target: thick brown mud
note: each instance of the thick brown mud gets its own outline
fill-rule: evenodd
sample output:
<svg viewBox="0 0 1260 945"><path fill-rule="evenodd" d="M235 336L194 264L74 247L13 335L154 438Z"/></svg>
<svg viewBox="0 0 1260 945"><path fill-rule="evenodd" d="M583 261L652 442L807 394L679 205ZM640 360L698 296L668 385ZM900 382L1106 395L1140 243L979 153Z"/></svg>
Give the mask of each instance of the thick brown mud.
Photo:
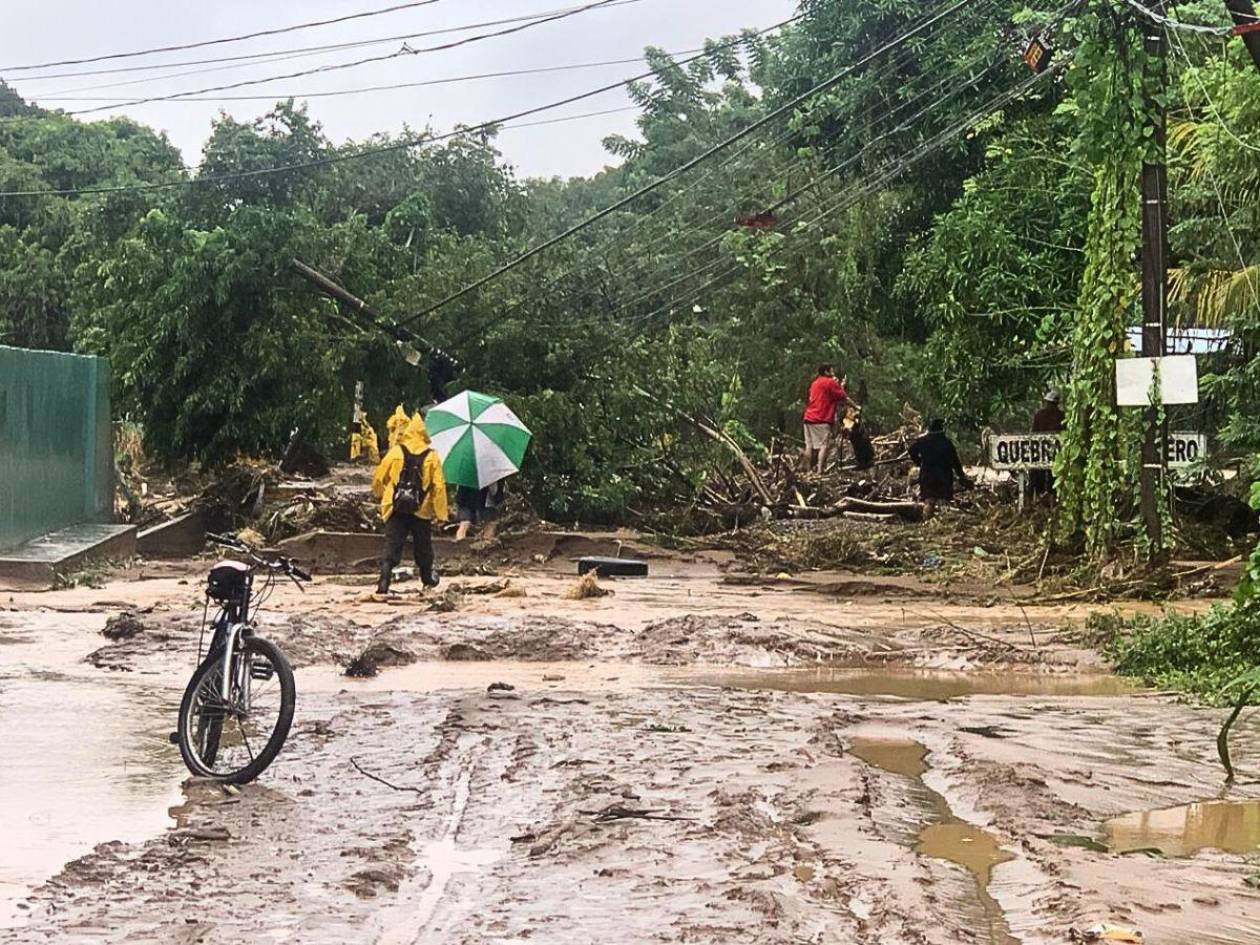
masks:
<svg viewBox="0 0 1260 945"><path fill-rule="evenodd" d="M955 816L942 796L926 786L922 778L929 770L927 748L918 742L858 737L851 744L851 752L867 764L910 780L912 797L919 808L920 824L914 837L914 851L918 854L954 864L972 874L973 886L953 910L966 920L970 919L979 939L993 945L1017 945L1005 921L1003 909L988 891L994 867L1015 858L1013 854L1005 850L992 834Z"/></svg>
<svg viewBox="0 0 1260 945"><path fill-rule="evenodd" d="M1245 882L1254 869L1245 850L1260 793L1246 778L1221 807L1214 740L1221 713L1185 706L1110 678L1071 627L1083 612L951 601L879 589L846 599L793 587L742 587L699 578L613 583L611 599L565 601L571 578L525 576L525 598L462 593L444 613L418 594L391 605L362 601L362 587L322 582L306 597L279 591L259 630L280 642L298 666L298 713L288 745L264 778L235 795L185 778L176 750L165 741L197 647L196 586L165 579L14 598L0 618L0 751L5 809L27 819L25 853L4 865L17 927L0 932L1 943L361 943L614 942L851 941L860 945L1051 944L1104 919L1142 930L1151 945L1260 942L1260 896ZM343 667L375 643L405 655L370 678L346 678ZM1240 770L1260 768L1260 725L1246 719L1235 736ZM117 641L99 635L106 617L126 607L139 611L139 632Z"/></svg>

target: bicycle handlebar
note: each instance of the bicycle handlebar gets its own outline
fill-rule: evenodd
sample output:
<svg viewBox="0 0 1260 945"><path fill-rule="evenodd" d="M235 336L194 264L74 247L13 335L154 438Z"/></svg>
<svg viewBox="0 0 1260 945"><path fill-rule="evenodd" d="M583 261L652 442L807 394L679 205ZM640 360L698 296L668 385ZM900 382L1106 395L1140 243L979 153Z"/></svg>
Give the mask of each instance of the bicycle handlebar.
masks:
<svg viewBox="0 0 1260 945"><path fill-rule="evenodd" d="M291 578L301 589L301 581L310 582L314 579L311 574L297 565L293 560L281 555L272 561L260 556L256 550L235 536L212 533L206 533L206 541L246 553L256 565L262 566L274 571L281 571Z"/></svg>

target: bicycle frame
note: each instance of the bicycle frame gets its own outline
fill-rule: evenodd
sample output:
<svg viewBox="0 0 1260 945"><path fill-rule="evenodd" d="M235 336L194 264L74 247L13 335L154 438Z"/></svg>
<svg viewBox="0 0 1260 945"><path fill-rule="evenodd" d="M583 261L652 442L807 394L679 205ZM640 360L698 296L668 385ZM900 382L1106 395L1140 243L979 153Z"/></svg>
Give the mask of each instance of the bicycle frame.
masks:
<svg viewBox="0 0 1260 945"><path fill-rule="evenodd" d="M225 707L232 704L232 688L234 680L233 668L237 645L241 634L250 628L244 623L229 623L223 636L224 652L222 666L222 689L221 693Z"/></svg>
<svg viewBox="0 0 1260 945"><path fill-rule="evenodd" d="M243 702L248 703L248 674L244 674L239 681L235 679L234 668L241 636L252 632L252 626L249 621L253 584L253 572L246 579L243 595L240 599L223 604L213 623L214 632L209 651L213 653L218 646L223 646L221 677L221 698L225 707L233 705L233 684L238 683Z"/></svg>

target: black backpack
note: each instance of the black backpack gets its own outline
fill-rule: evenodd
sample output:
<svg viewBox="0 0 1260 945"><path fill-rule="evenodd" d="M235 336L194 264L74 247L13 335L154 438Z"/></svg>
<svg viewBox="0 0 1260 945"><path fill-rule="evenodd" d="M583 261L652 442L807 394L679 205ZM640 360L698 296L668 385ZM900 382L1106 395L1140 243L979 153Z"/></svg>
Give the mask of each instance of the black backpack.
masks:
<svg viewBox="0 0 1260 945"><path fill-rule="evenodd" d="M419 453L412 453L400 444L403 457L403 465L398 483L395 487L393 497L393 514L414 515L420 510L428 491L424 485L423 469L425 461L430 450L426 449Z"/></svg>

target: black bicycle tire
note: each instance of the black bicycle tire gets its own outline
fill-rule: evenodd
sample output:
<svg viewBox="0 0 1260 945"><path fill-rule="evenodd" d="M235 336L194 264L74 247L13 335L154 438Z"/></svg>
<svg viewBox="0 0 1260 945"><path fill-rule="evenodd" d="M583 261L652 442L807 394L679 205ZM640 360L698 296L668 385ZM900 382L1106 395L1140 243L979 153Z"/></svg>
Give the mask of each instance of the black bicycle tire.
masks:
<svg viewBox="0 0 1260 945"><path fill-rule="evenodd" d="M242 637L239 644L243 652L251 650L260 651L270 660L280 678L281 704L278 720L267 743L250 764L228 775L220 775L202 766L187 743L187 716L191 711L192 701L203 677L215 668L216 661L221 660L223 651L221 647L209 654L195 672L186 689L180 706L178 722L178 743L185 764L192 774L226 783L242 784L253 781L268 768L284 745L291 727L295 709L296 691L292 668L281 650L274 643L257 636Z"/></svg>

